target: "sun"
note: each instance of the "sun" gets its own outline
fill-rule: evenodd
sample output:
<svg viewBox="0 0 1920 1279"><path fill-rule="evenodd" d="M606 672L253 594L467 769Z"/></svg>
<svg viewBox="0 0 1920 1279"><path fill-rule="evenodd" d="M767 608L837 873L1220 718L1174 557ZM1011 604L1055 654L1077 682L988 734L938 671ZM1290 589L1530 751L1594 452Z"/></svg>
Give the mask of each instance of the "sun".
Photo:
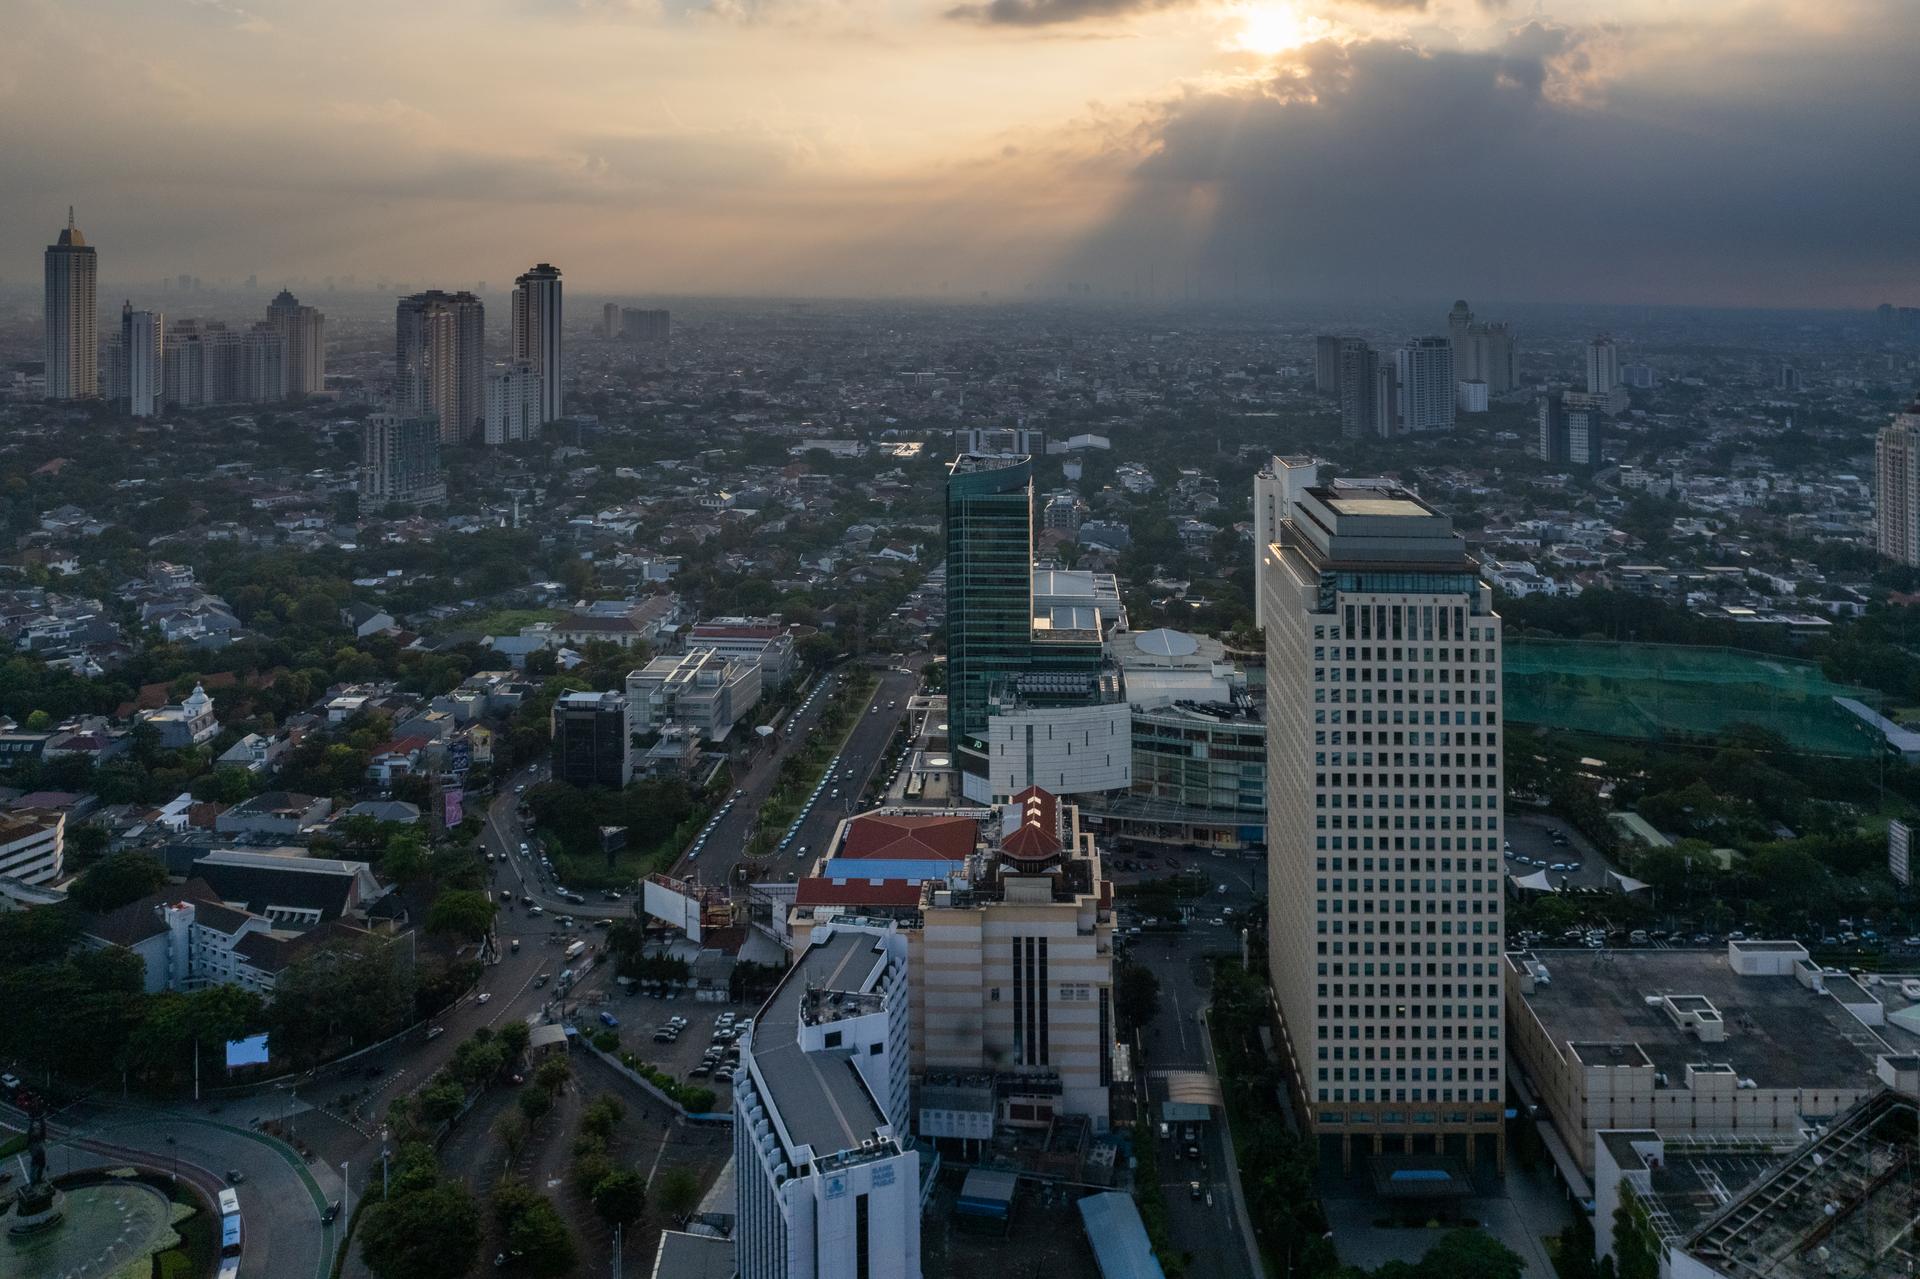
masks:
<svg viewBox="0 0 1920 1279"><path fill-rule="evenodd" d="M1294 5L1283 0L1261 0L1239 6L1236 12L1241 27L1231 42L1233 47L1262 56L1274 56L1321 38L1331 28L1324 20L1302 14Z"/></svg>

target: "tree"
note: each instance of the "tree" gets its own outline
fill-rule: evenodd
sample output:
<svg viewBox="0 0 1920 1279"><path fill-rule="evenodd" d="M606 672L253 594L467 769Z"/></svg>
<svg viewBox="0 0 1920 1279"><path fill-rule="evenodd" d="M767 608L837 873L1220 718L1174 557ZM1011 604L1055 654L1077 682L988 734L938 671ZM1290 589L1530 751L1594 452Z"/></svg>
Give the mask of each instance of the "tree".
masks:
<svg viewBox="0 0 1920 1279"><path fill-rule="evenodd" d="M429 910L426 927L429 933L466 940L476 940L485 936L495 916L497 905L487 893L469 889L453 889L439 893Z"/></svg>
<svg viewBox="0 0 1920 1279"><path fill-rule="evenodd" d="M1448 1231L1425 1255L1415 1270L1418 1279L1521 1279L1525 1266L1521 1257L1485 1231L1465 1228Z"/></svg>
<svg viewBox="0 0 1920 1279"><path fill-rule="evenodd" d="M591 1192L591 1198L595 1213L610 1225L628 1226L639 1219L645 1210L646 1192L644 1179L634 1170L622 1170L613 1173L601 1179Z"/></svg>
<svg viewBox="0 0 1920 1279"><path fill-rule="evenodd" d="M517 1100L519 1111L531 1123L536 1122L552 1108L552 1096L539 1088L521 1090Z"/></svg>
<svg viewBox="0 0 1920 1279"><path fill-rule="evenodd" d="M106 912L128 904L157 891L168 881L164 864L147 852L128 851L110 856L92 866L77 879L69 890L69 899L85 911Z"/></svg>
<svg viewBox="0 0 1920 1279"><path fill-rule="evenodd" d="M677 1166L668 1170L660 1177L658 1194L660 1207L674 1223L683 1223L698 1207L702 1192L697 1180L689 1169Z"/></svg>
<svg viewBox="0 0 1920 1279"><path fill-rule="evenodd" d="M535 1074L535 1082L550 1095L556 1094L562 1090L571 1077L570 1063L563 1057L554 1056L548 1058L541 1063Z"/></svg>
<svg viewBox="0 0 1920 1279"><path fill-rule="evenodd" d="M279 976L266 1020L277 1052L298 1061L314 1061L335 1043L370 1043L402 1025L413 1003L413 969L402 949L389 939L369 937L324 945L294 961Z"/></svg>
<svg viewBox="0 0 1920 1279"><path fill-rule="evenodd" d="M516 1158L523 1148L531 1133L530 1123L518 1109L501 1112L492 1129L493 1134L506 1149L509 1159Z"/></svg>
<svg viewBox="0 0 1920 1279"><path fill-rule="evenodd" d="M509 1060L524 1052L530 1041L530 1029L524 1021L514 1020L502 1024L495 1037L507 1054Z"/></svg>
<svg viewBox="0 0 1920 1279"><path fill-rule="evenodd" d="M1612 1257L1615 1263L1618 1279L1657 1279L1660 1272L1658 1243L1637 1198L1630 1188L1623 1188L1622 1199L1614 1213L1614 1247Z"/></svg>
<svg viewBox="0 0 1920 1279"><path fill-rule="evenodd" d="M445 1181L425 1189L377 1202L367 1209L358 1226L364 1260L380 1279L459 1279L470 1271L477 1259L481 1238L479 1211L470 1194L457 1182Z"/></svg>
<svg viewBox="0 0 1920 1279"><path fill-rule="evenodd" d="M604 1141L611 1136L625 1116L626 1110L618 1098L608 1092L598 1096L583 1109L579 1125L581 1131L597 1137Z"/></svg>
<svg viewBox="0 0 1920 1279"><path fill-rule="evenodd" d="M518 1255L529 1273L539 1276L565 1275L572 1270L576 1262L576 1247L565 1222L550 1199L536 1194L507 1227L506 1236L509 1251Z"/></svg>
<svg viewBox="0 0 1920 1279"><path fill-rule="evenodd" d="M1154 973L1142 965L1130 963L1122 967L1115 997L1116 1009L1122 1025L1126 1027L1142 1028L1150 1024L1159 1010L1159 983Z"/></svg>

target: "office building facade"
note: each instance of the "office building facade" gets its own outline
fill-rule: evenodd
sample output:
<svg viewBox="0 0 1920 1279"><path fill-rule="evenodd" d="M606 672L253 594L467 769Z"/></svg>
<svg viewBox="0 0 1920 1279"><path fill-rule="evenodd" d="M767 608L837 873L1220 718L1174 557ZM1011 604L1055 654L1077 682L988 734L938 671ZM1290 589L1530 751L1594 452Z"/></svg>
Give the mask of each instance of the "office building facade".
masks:
<svg viewBox="0 0 1920 1279"><path fill-rule="evenodd" d="M1875 456L1876 547L1880 555L1902 565L1920 567L1920 401L1913 402L1877 434Z"/></svg>
<svg viewBox="0 0 1920 1279"><path fill-rule="evenodd" d="M1395 352L1397 431L1411 433L1451 430L1455 421L1457 394L1453 348L1444 337L1414 338Z"/></svg>
<svg viewBox="0 0 1920 1279"><path fill-rule="evenodd" d="M995 680L1027 670L1032 626L1032 462L1028 456L963 454L952 464L946 488L948 683L950 737L956 751L970 750L983 760L988 699Z"/></svg>
<svg viewBox="0 0 1920 1279"><path fill-rule="evenodd" d="M1343 1161L1388 1148L1498 1158L1504 1106L1501 964L1503 905L1500 620L1451 522L1404 489L1334 485L1305 488L1273 544L1260 609L1267 645L1267 824L1270 875L1269 966L1284 1020L1288 1058L1301 1112L1314 1134L1338 1144Z"/></svg>
<svg viewBox="0 0 1920 1279"><path fill-rule="evenodd" d="M557 697L550 712L550 732L554 762L553 779L580 787L602 786L618 789L632 780L632 753L628 719L627 699L614 692L570 692Z"/></svg>
<svg viewBox="0 0 1920 1279"><path fill-rule="evenodd" d="M1586 352L1586 390L1588 394L1605 395L1621 385L1619 355L1618 350L1610 336L1597 335L1588 341Z"/></svg>
<svg viewBox="0 0 1920 1279"><path fill-rule="evenodd" d="M359 494L362 511L375 512L398 507L421 507L444 501L447 492L440 464L441 423L438 418L377 412L363 425L362 458Z"/></svg>
<svg viewBox="0 0 1920 1279"><path fill-rule="evenodd" d="M890 924L853 921L824 924L814 930L809 944L757 1012L733 1077L733 1132L736 1185L735 1262L739 1279L918 1279L920 1268L920 1166L908 1137L910 991L906 942Z"/></svg>
<svg viewBox="0 0 1920 1279"><path fill-rule="evenodd" d="M165 334L164 316L158 312L145 310L135 311L128 302L123 304L115 363L114 396L123 410L133 417L154 417L163 407L165 390L163 365Z"/></svg>
<svg viewBox="0 0 1920 1279"><path fill-rule="evenodd" d="M1548 463L1590 467L1603 464L1607 416L1606 406L1613 396L1570 391L1542 396L1537 403L1539 437L1537 451L1539 457Z"/></svg>
<svg viewBox="0 0 1920 1279"><path fill-rule="evenodd" d="M628 727L633 735L656 733L672 723L691 729L710 742L721 742L760 699L761 671L757 660L705 648L693 648L683 655L655 657L645 668L631 672L626 680Z"/></svg>
<svg viewBox="0 0 1920 1279"><path fill-rule="evenodd" d="M325 316L314 307L302 305L290 291L282 289L268 306L268 323L285 338L287 350L287 395L291 398L304 398L324 392L326 356Z"/></svg>
<svg viewBox="0 0 1920 1279"><path fill-rule="evenodd" d="M97 326L97 253L78 229L70 207L68 223L44 254L44 337L45 395L52 400L96 399L100 395Z"/></svg>
<svg viewBox="0 0 1920 1279"><path fill-rule="evenodd" d="M395 402L400 412L413 416L431 414L439 421L442 444L462 444L476 438L484 428L485 402L485 315L483 302L471 292L448 293L434 289L399 299L396 307L395 359L396 363Z"/></svg>
<svg viewBox="0 0 1920 1279"><path fill-rule="evenodd" d="M512 353L515 360L530 365L540 379L540 423L555 421L561 416L563 372L562 357L562 285L560 272L550 264L540 263L517 278L512 301Z"/></svg>

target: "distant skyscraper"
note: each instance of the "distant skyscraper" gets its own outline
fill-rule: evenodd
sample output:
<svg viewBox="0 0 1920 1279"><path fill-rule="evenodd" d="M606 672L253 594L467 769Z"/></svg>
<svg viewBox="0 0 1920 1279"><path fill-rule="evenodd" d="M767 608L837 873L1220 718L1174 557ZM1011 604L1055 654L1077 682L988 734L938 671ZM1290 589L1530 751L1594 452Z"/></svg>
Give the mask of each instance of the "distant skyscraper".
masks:
<svg viewBox="0 0 1920 1279"><path fill-rule="evenodd" d="M96 283L97 279L97 254L76 227L71 207L67 226L60 233L56 242L45 250L44 358L46 396L54 401L98 398L99 390Z"/></svg>
<svg viewBox="0 0 1920 1279"><path fill-rule="evenodd" d="M984 749L989 691L997 679L1026 672L1030 660L1033 612L1032 460L1024 455L968 455L953 462L946 489L948 686L950 738L956 752Z"/></svg>
<svg viewBox="0 0 1920 1279"><path fill-rule="evenodd" d="M1915 401L1878 432L1876 443L1876 544L1880 555L1908 567L1920 567L1920 401Z"/></svg>
<svg viewBox="0 0 1920 1279"><path fill-rule="evenodd" d="M495 370L488 378L484 442L491 446L538 438L541 421L541 378L528 362L514 361Z"/></svg>
<svg viewBox="0 0 1920 1279"><path fill-rule="evenodd" d="M540 422L545 423L561 417L562 395L562 288L560 272L548 263L541 263L517 278L512 304L512 358L530 364L541 379Z"/></svg>
<svg viewBox="0 0 1920 1279"><path fill-rule="evenodd" d="M1651 390L1655 384L1655 376L1652 367L1643 363L1624 365L1621 370L1622 382L1625 387L1640 390Z"/></svg>
<svg viewBox="0 0 1920 1279"><path fill-rule="evenodd" d="M1317 393L1335 398L1339 395L1341 338L1336 335L1320 335L1315 338L1315 389Z"/></svg>
<svg viewBox="0 0 1920 1279"><path fill-rule="evenodd" d="M621 308L618 303L608 302L603 305L602 335L611 340L618 340L622 335Z"/></svg>
<svg viewBox="0 0 1920 1279"><path fill-rule="evenodd" d="M1339 363L1339 394L1342 434L1349 439L1377 433L1379 364L1378 355L1363 338L1344 337L1340 340Z"/></svg>
<svg viewBox="0 0 1920 1279"><path fill-rule="evenodd" d="M166 403L188 408L235 403L264 403L287 398L288 346L286 337L270 323L260 322L241 332L219 322L188 319L173 325L161 349L162 391Z"/></svg>
<svg viewBox="0 0 1920 1279"><path fill-rule="evenodd" d="M1397 387L1397 412L1399 431L1414 433L1452 429L1455 421L1457 392L1454 371L1454 349L1448 338L1435 336L1412 339L1395 352Z"/></svg>
<svg viewBox="0 0 1920 1279"><path fill-rule="evenodd" d="M164 385L163 373L164 319L160 312L132 309L129 301L123 304L117 352L115 398L132 417L151 417L158 413L163 403Z"/></svg>
<svg viewBox="0 0 1920 1279"><path fill-rule="evenodd" d="M394 507L419 507L442 501L447 494L440 463L441 423L437 417L376 413L363 426L362 461L359 492L363 511L372 512Z"/></svg>
<svg viewBox="0 0 1920 1279"><path fill-rule="evenodd" d="M396 403L404 414L430 413L441 421L441 442L455 444L471 441L483 430L485 409L485 327L483 302L473 293L432 290L401 298L396 307Z"/></svg>
<svg viewBox="0 0 1920 1279"><path fill-rule="evenodd" d="M1543 395L1537 402L1539 436L1538 455L1548 463L1592 467L1602 463L1608 404L1615 396L1568 391L1563 393Z"/></svg>
<svg viewBox="0 0 1920 1279"><path fill-rule="evenodd" d="M1462 382L1475 381L1484 382L1489 397L1502 395L1519 384L1514 336L1506 323L1483 323L1475 320L1465 300L1455 302L1448 316L1448 342L1453 352L1456 379Z"/></svg>
<svg viewBox="0 0 1920 1279"><path fill-rule="evenodd" d="M1475 376L1471 355L1468 349L1469 338L1473 327L1473 315L1466 300L1462 299L1455 302L1449 312L1447 319L1448 340L1455 353L1456 366L1462 380Z"/></svg>
<svg viewBox="0 0 1920 1279"><path fill-rule="evenodd" d="M270 302L267 320L286 338L289 397L302 398L324 392L325 371L325 316L314 307L301 305L291 292L284 289Z"/></svg>
<svg viewBox="0 0 1920 1279"><path fill-rule="evenodd" d="M1587 346L1587 358L1586 389L1589 394L1605 394L1620 385L1618 352L1611 338L1605 335L1598 335L1591 339Z"/></svg>
<svg viewBox="0 0 1920 1279"><path fill-rule="evenodd" d="M1801 383L1799 371L1793 366L1783 362L1778 367L1776 378L1776 389L1788 392L1796 392L1800 389Z"/></svg>
<svg viewBox="0 0 1920 1279"><path fill-rule="evenodd" d="M671 351L671 314L665 309L623 308L621 312L621 334L624 340L640 348L642 365L646 367L664 369L669 363Z"/></svg>

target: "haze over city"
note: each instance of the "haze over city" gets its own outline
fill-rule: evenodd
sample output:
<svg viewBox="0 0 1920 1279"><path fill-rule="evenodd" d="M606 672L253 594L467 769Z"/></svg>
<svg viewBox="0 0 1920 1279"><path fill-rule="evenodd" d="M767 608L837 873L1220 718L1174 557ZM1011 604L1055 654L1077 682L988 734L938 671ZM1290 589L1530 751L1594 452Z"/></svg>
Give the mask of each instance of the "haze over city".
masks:
<svg viewBox="0 0 1920 1279"><path fill-rule="evenodd" d="M293 282L502 278L523 259L563 256L578 289L727 294L946 295L1364 299L1452 296L1471 277L1478 295L1512 300L1869 307L1920 270L1920 170L1910 162L1911 61L1920 8L1904 0L1619 0L997 0L883 5L862 0L454 0L404 5L276 0L4 0L0 49L0 280L13 281L74 203L92 240L115 246L102 271L108 291L176 273Z"/></svg>

